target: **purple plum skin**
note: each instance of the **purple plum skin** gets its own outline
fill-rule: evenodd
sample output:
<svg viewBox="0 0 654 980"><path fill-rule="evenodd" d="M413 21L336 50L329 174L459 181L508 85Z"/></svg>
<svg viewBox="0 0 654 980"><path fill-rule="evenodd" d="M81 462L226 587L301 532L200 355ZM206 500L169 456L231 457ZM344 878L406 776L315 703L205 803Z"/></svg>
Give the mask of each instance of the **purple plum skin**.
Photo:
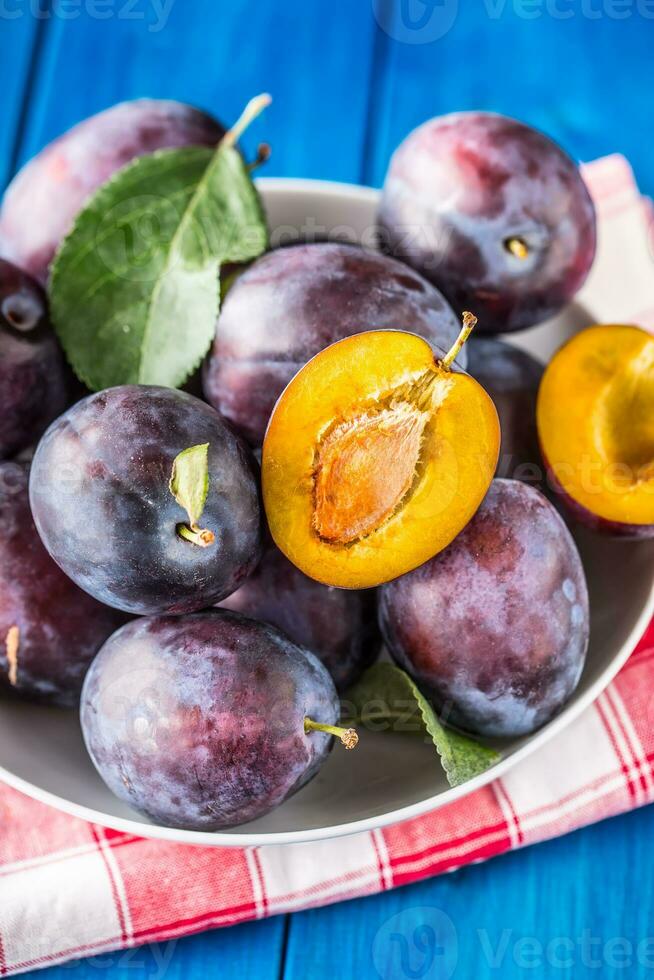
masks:
<svg viewBox="0 0 654 980"><path fill-rule="evenodd" d="M387 644L399 666L406 670L429 697L448 723L476 735L505 737L529 734L546 723L558 712L576 688L585 662L589 632L589 605L585 577L576 546L557 511L538 490L518 481L495 479L477 514L450 546L421 567L380 588L380 625Z"/></svg>
<svg viewBox="0 0 654 980"><path fill-rule="evenodd" d="M7 261L0 259L0 459L7 459L33 445L51 422L65 408L67 396L65 367L61 351L49 323L45 296L39 285L29 276Z"/></svg>
<svg viewBox="0 0 654 980"><path fill-rule="evenodd" d="M31 516L28 498L28 471L25 465L12 462L0 463L0 688L20 697L65 707L75 706L79 701L84 676L93 658L107 638L128 619L124 614L100 604L77 587L55 564L41 543ZM8 635L14 626L18 629L15 681L12 681L7 652Z"/></svg>
<svg viewBox="0 0 654 980"><path fill-rule="evenodd" d="M46 282L50 263L62 239L71 228L75 218L87 199L117 171L135 158L166 148L216 145L225 131L221 125L202 111L178 102L162 100L141 99L121 103L86 119L52 142L22 168L6 190L0 214L0 253L11 259L42 283Z"/></svg>
<svg viewBox="0 0 654 980"><path fill-rule="evenodd" d="M497 409L501 427L501 447L496 476L521 480L539 488L545 483L543 462L541 458L536 421L536 406L538 390L544 369L538 361L525 351L492 337L473 337L468 342L468 371L490 395Z"/></svg>
<svg viewBox="0 0 654 980"><path fill-rule="evenodd" d="M338 690L345 691L378 656L381 641L376 626L376 598L373 590L354 591L327 587L307 577L270 542L257 569L236 592L220 603L221 608L229 609L277 627L295 643L312 651L329 671Z"/></svg>
<svg viewBox="0 0 654 980"><path fill-rule="evenodd" d="M226 611L211 611L183 617L155 617L136 620L115 633L97 656L87 676L82 695L81 724L88 751L103 780L118 797L159 824L199 831L213 831L250 821L274 809L313 777L331 750L332 737L320 732L304 733L305 716L324 724L337 724L339 713L338 696L328 672L313 655L297 646L272 627Z"/></svg>
<svg viewBox="0 0 654 980"><path fill-rule="evenodd" d="M449 349L459 333L460 322L438 291L410 268L380 254L354 246L331 243L313 243L280 248L259 258L236 280L227 293L218 319L216 337L204 366L203 381L205 397L255 446L261 445L275 402L293 376L315 355L334 342L363 331L388 328L402 329L421 335L441 354ZM457 363L465 368L465 350Z"/></svg>
<svg viewBox="0 0 654 980"><path fill-rule="evenodd" d="M413 131L394 153L385 182L379 214L380 239L385 250L411 265L439 288L455 309L469 309L479 318L478 332L507 332L532 326L558 313L580 289L592 265L597 244L594 206L575 162L546 136L521 122L488 112L463 112L432 119ZM525 259L512 254L505 243L512 238L519 238L530 250Z"/></svg>
<svg viewBox="0 0 654 980"><path fill-rule="evenodd" d="M545 459L547 486L561 504L564 514L576 523L597 533L610 537L634 541L639 540L648 540L654 538L654 524L633 524L610 520L592 512L568 494L557 478L553 469Z"/></svg>
<svg viewBox="0 0 654 980"><path fill-rule="evenodd" d="M120 386L92 395L72 407L51 426L39 444L33 460L30 482L30 499L36 526L50 554L71 579L100 602L137 614L183 613L209 607L235 590L257 565L262 546L262 519L257 478L257 464L249 449L210 406L186 393L156 386ZM168 488L174 460L182 450L208 442L209 489L200 524L215 534L215 542L204 548L181 538L176 528L189 519Z"/></svg>

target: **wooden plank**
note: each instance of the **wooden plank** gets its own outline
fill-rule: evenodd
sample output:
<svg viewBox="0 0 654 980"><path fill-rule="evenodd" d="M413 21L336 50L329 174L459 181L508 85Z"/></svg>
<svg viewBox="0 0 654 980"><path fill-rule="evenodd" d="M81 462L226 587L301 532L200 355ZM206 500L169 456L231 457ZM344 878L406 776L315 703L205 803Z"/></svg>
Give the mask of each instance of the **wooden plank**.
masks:
<svg viewBox="0 0 654 980"><path fill-rule="evenodd" d="M617 16L611 13L615 5L599 2L588 5L490 0L477 4L448 1L432 5L435 18L454 13L454 24L436 41L420 43L432 28L429 23L413 32L402 27L400 5L380 19L386 30L379 28L381 53L375 64L375 112L365 173L367 182L381 186L392 151L410 130L429 117L457 110L480 109L497 111L519 118L544 130L582 161L619 150L630 159L644 192L654 193L654 163L645 134L654 131L654 101L645 94L651 89L651 67L654 21L641 16L639 4L622 4ZM565 19L547 14L553 6L569 12ZM592 8L592 16L584 16L582 10ZM383 6L383 0L375 0L375 7Z"/></svg>
<svg viewBox="0 0 654 980"><path fill-rule="evenodd" d="M29 104L32 70L37 60L47 23L30 14L26 8L9 5L0 15L0 57L2 62L3 120L0 129L0 191L13 173L18 144L21 140L21 130L25 107Z"/></svg>
<svg viewBox="0 0 654 980"><path fill-rule="evenodd" d="M19 156L23 161L60 132L82 118L120 100L146 95L179 99L207 108L227 123L235 120L247 99L261 91L271 91L275 102L245 141L250 150L263 138L273 145L273 157L265 173L356 180L360 172L375 24L367 4L353 4L348 0L314 0L310 3L251 3L247 0L233 0L228 4L215 4L215 0L173 1L168 18L155 19L152 8L170 7L170 0L131 0L131 18L116 15L104 21L89 15L89 3L83 4L74 19L54 18L50 24ZM126 0L115 0L114 7L118 12Z"/></svg>
<svg viewBox="0 0 654 980"><path fill-rule="evenodd" d="M221 929L174 941L104 954L61 966L35 972L34 976L49 980L96 980L100 977L110 980L135 980L142 977L151 980L198 980L215 977L221 980L279 980L284 932L284 916L268 920L244 924L227 929Z"/></svg>
<svg viewBox="0 0 654 980"><path fill-rule="evenodd" d="M649 807L565 837L422 883L369 898L293 915L291 921L284 980L304 980L315 977L366 980L406 980L410 977L463 980L524 980L525 975L547 980L648 976L654 968L654 929L651 916L654 900L654 860L651 843L654 826L654 808Z"/></svg>

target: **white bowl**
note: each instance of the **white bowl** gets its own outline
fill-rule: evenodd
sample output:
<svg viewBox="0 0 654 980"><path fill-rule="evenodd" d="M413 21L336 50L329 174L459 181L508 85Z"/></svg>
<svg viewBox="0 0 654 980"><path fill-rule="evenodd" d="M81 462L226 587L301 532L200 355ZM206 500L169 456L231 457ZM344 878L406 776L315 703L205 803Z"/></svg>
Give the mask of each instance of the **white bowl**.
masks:
<svg viewBox="0 0 654 980"><path fill-rule="evenodd" d="M654 611L654 547L651 542L623 542L583 533L577 534L591 593L591 637L587 662L579 687L561 714L534 735L508 741L502 745L502 759L493 769L455 789L448 788L434 749L409 736L364 733L358 750L349 754L336 748L318 776L305 788L268 816L229 832L213 833L176 830L151 824L115 798L100 780L84 749L76 712L67 712L5 700L0 703L0 778L24 793L74 815L127 833L191 844L237 846L317 840L368 830L425 813L470 793L502 774L562 730L599 695L627 659ZM267 179L259 181L276 245L290 239L333 238L372 243L378 192L360 187L302 180ZM575 330L603 319L599 301L602 281L611 277L610 256L600 249L594 270L579 300L559 318L510 339L544 360Z"/></svg>

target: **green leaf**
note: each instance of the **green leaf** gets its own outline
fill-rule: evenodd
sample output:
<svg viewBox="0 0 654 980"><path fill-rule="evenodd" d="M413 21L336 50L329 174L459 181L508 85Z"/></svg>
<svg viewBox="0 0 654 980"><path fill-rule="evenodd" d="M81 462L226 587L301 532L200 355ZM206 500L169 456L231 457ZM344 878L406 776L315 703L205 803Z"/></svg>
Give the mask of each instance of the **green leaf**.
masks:
<svg viewBox="0 0 654 980"><path fill-rule="evenodd" d="M435 746L450 786L457 786L485 771L502 757L494 750L479 744L472 739L445 727L441 724L433 708L406 672L392 664L383 662L374 665L365 672L360 680L347 694L347 700L353 704L358 723L364 726L372 723L391 722L391 730L416 732L429 735Z"/></svg>
<svg viewBox="0 0 654 980"><path fill-rule="evenodd" d="M266 250L268 239L265 214L247 167L233 143L250 119L270 100L262 96L249 105L240 121L222 140L215 150L198 147L159 151L137 159L119 171L92 196L78 216L70 234L63 240L54 262L49 287L53 323L76 374L93 390L129 383L159 384L177 388L199 364L213 339L219 304L219 273L221 264L251 260Z"/></svg>
<svg viewBox="0 0 654 980"><path fill-rule="evenodd" d="M198 528L198 523L203 511L209 489L208 456L209 443L188 448L179 453L173 463L169 487L171 493L179 505L187 512L190 528L194 530Z"/></svg>

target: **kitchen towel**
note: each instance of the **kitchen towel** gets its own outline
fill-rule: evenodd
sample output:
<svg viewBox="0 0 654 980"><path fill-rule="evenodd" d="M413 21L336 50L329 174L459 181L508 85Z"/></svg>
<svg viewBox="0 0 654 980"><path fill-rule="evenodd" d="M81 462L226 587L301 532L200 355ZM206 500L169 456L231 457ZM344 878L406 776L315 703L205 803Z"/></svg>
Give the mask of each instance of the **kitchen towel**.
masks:
<svg viewBox="0 0 654 980"><path fill-rule="evenodd" d="M361 896L402 885L561 834L654 800L654 621L633 654L606 691L577 720L494 783L434 812L387 828L323 842L246 848L200 848L149 840L86 823L33 800L6 785L0 785L0 976L131 946L162 941L202 930ZM593 287L602 289L603 319L654 327L654 263L651 209L639 194L627 162L616 155L583 167L597 207L602 268L613 270Z"/></svg>

